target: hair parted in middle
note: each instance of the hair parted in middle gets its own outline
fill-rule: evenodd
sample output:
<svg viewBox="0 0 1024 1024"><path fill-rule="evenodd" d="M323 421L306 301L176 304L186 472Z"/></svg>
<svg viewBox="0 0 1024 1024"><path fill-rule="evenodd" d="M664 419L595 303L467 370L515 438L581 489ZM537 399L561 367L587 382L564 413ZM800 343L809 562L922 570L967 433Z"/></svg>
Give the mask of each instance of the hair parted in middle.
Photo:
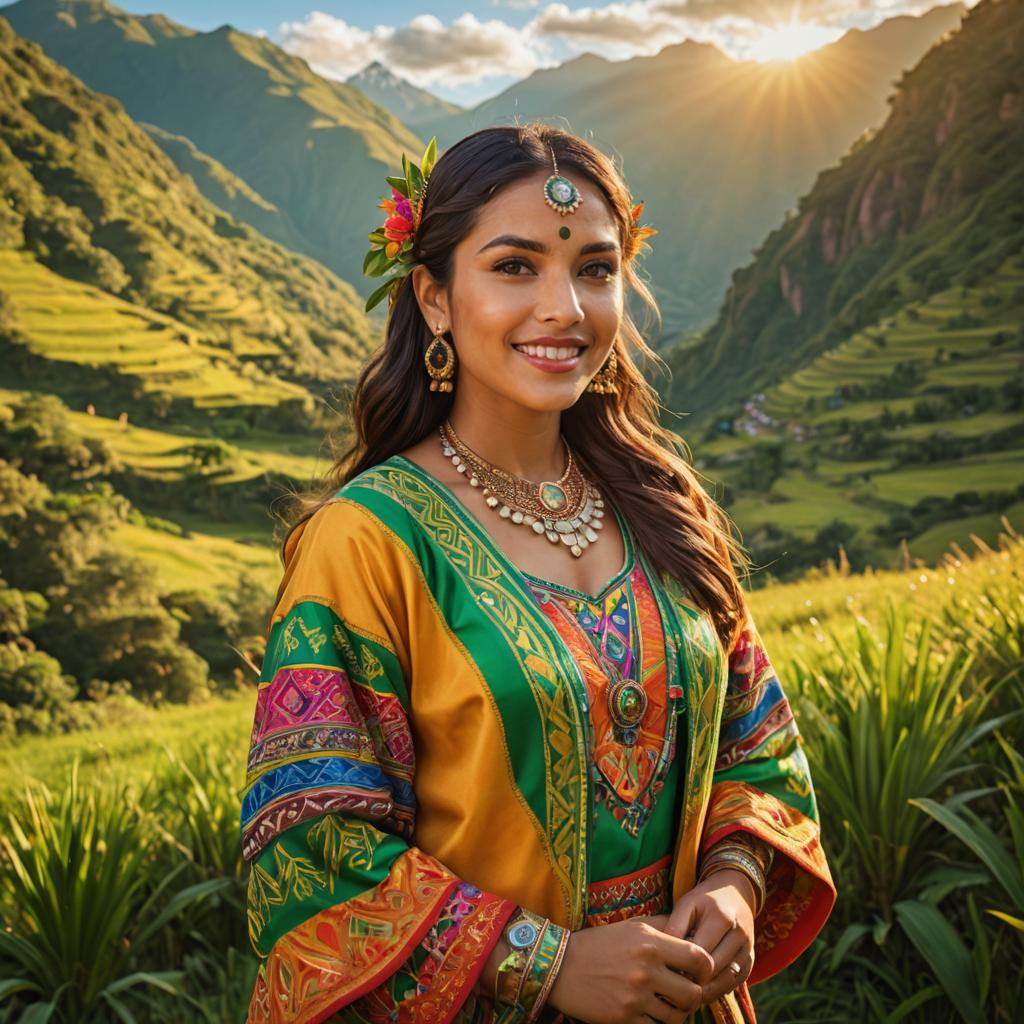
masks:
<svg viewBox="0 0 1024 1024"><path fill-rule="evenodd" d="M747 610L738 572L748 573L750 563L727 514L702 488L683 438L660 424L661 403L637 363L660 362L625 308L615 347L617 371L616 394L585 393L562 416L562 430L586 470L621 509L637 541L656 569L677 579L693 602L709 615L727 652L743 627ZM506 186L551 170L553 150L561 170L587 179L602 192L619 226L624 285L634 290L660 323L660 312L651 291L635 272L634 259L643 243L632 220L633 203L619 170L610 158L578 135L537 122L484 128L465 137L444 152L433 165L411 252L443 290L452 287L455 248L474 228L478 211ZM352 399L353 439L312 493L298 494L285 519L288 533L334 496L353 477L421 441L447 418L455 398L451 392L431 392L422 359L436 332L423 318L409 274L397 287L387 317L384 344L374 352L357 380Z"/></svg>

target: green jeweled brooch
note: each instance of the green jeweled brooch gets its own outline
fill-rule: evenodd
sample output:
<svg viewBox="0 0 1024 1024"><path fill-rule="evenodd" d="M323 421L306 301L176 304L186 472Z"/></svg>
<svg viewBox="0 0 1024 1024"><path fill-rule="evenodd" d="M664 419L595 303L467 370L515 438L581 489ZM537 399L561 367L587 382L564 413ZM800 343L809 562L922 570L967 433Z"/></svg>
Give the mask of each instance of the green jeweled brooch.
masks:
<svg viewBox="0 0 1024 1024"><path fill-rule="evenodd" d="M607 692L608 709L614 725L617 740L626 746L633 746L637 741L640 724L646 711L649 701L646 693L639 683L629 678L625 678L613 666L611 670L612 680Z"/></svg>
<svg viewBox="0 0 1024 1024"><path fill-rule="evenodd" d="M544 185L544 197L547 204L561 215L565 216L574 212L582 201L582 197L574 184L559 173L557 161L553 148L549 145L552 159L553 171L552 175L548 177Z"/></svg>
<svg viewBox="0 0 1024 1024"><path fill-rule="evenodd" d="M558 174L553 174L546 181L544 187L545 202L563 216L573 213L583 200L575 185L565 177Z"/></svg>

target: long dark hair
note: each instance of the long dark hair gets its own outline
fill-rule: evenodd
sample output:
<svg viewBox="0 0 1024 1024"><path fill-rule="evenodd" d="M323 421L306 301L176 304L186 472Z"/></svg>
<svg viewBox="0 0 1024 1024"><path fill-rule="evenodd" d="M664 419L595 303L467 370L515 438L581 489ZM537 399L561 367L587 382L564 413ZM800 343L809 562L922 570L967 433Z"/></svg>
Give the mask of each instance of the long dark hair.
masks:
<svg viewBox="0 0 1024 1024"><path fill-rule="evenodd" d="M678 578L694 602L709 614L727 651L742 627L746 604L736 572L749 573L749 561L726 513L706 494L689 462L691 454L683 438L660 425L660 401L635 360L657 360L627 310L614 345L618 363L617 394L586 393L562 415L562 430L581 461L622 512L637 542L657 570ZM640 243L634 237L631 217L632 201L618 169L607 156L578 136L540 123L485 128L462 139L438 157L430 178L412 253L443 289L451 286L454 248L472 231L478 210L505 186L552 168L550 146L561 170L585 177L602 191L620 226L624 280L660 320L657 302L632 265ZM296 494L284 518L288 534L336 494L353 477L418 442L437 428L452 408L452 393L431 392L422 357L434 334L422 315L410 279L401 282L389 311L384 344L374 352L357 381L351 403L355 438L312 491Z"/></svg>

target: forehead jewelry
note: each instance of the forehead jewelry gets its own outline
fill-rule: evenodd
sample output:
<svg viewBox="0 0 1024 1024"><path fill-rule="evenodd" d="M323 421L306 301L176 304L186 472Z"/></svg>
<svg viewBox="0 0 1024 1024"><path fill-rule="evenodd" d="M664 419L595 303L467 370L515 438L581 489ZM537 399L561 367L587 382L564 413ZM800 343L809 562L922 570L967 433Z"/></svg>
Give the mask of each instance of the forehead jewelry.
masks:
<svg viewBox="0 0 1024 1024"><path fill-rule="evenodd" d="M546 181L544 185L544 197L547 204L563 216L574 213L582 201L581 197L575 185L568 179L559 173L556 159L553 148L548 145L552 157L554 172Z"/></svg>

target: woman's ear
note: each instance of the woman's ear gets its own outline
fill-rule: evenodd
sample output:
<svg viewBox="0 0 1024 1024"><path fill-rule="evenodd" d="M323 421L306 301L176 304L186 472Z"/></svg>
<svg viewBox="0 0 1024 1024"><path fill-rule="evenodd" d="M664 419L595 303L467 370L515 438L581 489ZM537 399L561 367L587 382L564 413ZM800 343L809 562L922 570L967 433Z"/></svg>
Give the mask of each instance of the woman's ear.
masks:
<svg viewBox="0 0 1024 1024"><path fill-rule="evenodd" d="M428 269L423 264L418 264L411 270L412 284L420 310L431 331L435 331L439 323L445 330L450 329L451 321L446 292L435 280Z"/></svg>

